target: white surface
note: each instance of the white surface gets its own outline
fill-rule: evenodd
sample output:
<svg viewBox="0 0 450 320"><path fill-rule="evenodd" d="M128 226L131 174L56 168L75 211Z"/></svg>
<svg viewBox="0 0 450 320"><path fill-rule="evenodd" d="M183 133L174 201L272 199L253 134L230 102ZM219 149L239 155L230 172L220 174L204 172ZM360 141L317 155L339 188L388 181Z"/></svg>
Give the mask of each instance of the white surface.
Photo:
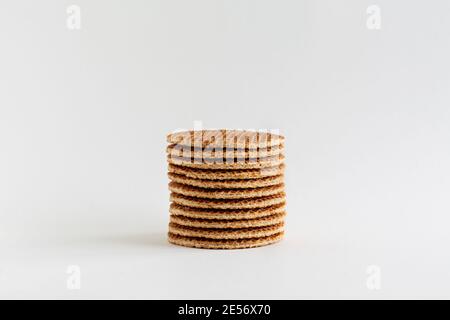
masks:
<svg viewBox="0 0 450 320"><path fill-rule="evenodd" d="M69 32L66 27L66 8L72 1L4 1L0 6L1 59L0 64L0 298L379 298L450 298L449 202L450 180L450 88L449 1L376 1L382 11L382 29L374 32L366 28L366 8L374 2L356 0L210 1L75 1L82 9L82 30ZM165 136L171 129L192 127L194 120L201 120L206 127L251 128L279 128L286 136L288 210L287 237L279 244L258 249L231 251L207 251L171 246L166 242L168 197L165 157ZM67 266L78 265L81 269L81 290L67 290ZM368 290L366 269L373 264L381 269L381 290Z"/></svg>

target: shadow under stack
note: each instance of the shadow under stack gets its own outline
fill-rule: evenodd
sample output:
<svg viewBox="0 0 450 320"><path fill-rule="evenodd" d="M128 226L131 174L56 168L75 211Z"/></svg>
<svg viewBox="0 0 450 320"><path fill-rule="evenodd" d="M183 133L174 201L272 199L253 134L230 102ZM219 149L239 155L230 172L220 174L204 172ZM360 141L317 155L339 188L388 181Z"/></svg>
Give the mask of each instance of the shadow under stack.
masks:
<svg viewBox="0 0 450 320"><path fill-rule="evenodd" d="M169 134L167 138L168 144L167 151L170 198L171 203L170 207L169 242L183 246L214 249L232 249L256 247L271 244L281 240L284 234L285 205L284 164L284 136L263 132L232 130L197 130Z"/></svg>

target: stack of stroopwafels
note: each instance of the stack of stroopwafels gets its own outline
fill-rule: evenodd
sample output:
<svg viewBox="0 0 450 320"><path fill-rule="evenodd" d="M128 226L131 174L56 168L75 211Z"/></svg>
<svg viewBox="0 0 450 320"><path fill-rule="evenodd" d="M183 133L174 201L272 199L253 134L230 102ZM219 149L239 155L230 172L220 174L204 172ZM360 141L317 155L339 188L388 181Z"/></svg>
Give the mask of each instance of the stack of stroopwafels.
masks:
<svg viewBox="0 0 450 320"><path fill-rule="evenodd" d="M169 242L183 246L214 249L232 249L256 247L270 244L281 240L284 234L285 203L284 178L284 137L277 134L235 130L196 130L169 134L167 138L169 144L167 148L168 162L169 188L171 195L169 234Z"/></svg>

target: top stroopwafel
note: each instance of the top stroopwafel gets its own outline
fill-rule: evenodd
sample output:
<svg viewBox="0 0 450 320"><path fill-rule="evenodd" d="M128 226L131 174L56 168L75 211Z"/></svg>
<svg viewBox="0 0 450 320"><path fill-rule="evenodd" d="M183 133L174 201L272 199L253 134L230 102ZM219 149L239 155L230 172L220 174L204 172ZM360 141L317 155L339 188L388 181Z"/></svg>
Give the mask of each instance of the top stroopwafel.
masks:
<svg viewBox="0 0 450 320"><path fill-rule="evenodd" d="M266 132L261 132L242 130L193 130L168 134L167 139L168 143L187 146L215 148L242 148L246 149L259 148L265 148L279 145L284 142L284 137L280 135Z"/></svg>

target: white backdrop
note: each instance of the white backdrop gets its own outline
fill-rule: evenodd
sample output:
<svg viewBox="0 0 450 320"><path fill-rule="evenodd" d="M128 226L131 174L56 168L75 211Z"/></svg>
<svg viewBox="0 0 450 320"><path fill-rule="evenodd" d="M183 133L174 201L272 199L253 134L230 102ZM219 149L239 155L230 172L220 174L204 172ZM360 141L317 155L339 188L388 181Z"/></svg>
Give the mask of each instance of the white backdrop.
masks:
<svg viewBox="0 0 450 320"><path fill-rule="evenodd" d="M449 202L450 180L450 41L450 2L443 0L422 1L352 0L189 0L93 1L21 0L0 2L0 298L6 298L358 298L450 298ZM165 155L165 135L174 129L191 127L197 119L207 128L278 128L286 137L288 212L286 240L276 245L250 250L212 251L178 247L167 244L168 197Z"/></svg>

